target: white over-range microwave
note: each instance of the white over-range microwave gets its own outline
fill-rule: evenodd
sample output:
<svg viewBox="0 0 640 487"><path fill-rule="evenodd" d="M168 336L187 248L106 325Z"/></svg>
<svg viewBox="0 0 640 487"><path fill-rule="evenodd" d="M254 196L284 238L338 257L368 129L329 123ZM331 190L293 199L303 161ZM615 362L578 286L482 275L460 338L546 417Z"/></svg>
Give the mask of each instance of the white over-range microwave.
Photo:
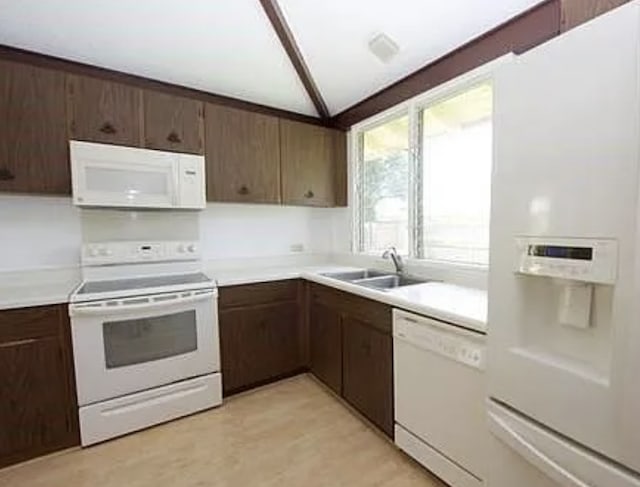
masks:
<svg viewBox="0 0 640 487"><path fill-rule="evenodd" d="M177 209L202 209L206 207L205 186L205 169L204 156L94 143L71 140L70 145L70 155L74 204L78 206L95 207Z"/></svg>

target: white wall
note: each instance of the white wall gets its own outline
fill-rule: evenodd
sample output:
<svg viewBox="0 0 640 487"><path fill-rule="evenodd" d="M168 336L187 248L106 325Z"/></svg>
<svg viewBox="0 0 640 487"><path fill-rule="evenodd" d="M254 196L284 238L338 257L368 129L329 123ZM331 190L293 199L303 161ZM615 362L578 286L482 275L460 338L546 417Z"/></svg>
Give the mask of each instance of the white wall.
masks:
<svg viewBox="0 0 640 487"><path fill-rule="evenodd" d="M15 196L0 195L0 271L77 266L81 236L80 211L72 205L71 198Z"/></svg>
<svg viewBox="0 0 640 487"><path fill-rule="evenodd" d="M288 207L265 205L209 204L206 210L200 213L200 232L203 245L203 259L208 260L280 256L304 253L328 253L345 249L343 242L348 240L343 224L347 210L339 209ZM86 211L75 208L69 198L0 195L0 272L15 270L78 266L79 250L83 236L83 218L85 234L97 232L87 232ZM302 245L302 252L291 248ZM83 211L86 217L80 218ZM139 234L131 237L141 238Z"/></svg>
<svg viewBox="0 0 640 487"><path fill-rule="evenodd" d="M335 209L288 207L265 205L225 204L209 204L206 210L201 213L201 234L205 260L214 260L226 258L261 257L278 256L301 252L292 250L292 246L302 246L303 253L331 253L333 240L332 221L334 214L347 211L343 209Z"/></svg>

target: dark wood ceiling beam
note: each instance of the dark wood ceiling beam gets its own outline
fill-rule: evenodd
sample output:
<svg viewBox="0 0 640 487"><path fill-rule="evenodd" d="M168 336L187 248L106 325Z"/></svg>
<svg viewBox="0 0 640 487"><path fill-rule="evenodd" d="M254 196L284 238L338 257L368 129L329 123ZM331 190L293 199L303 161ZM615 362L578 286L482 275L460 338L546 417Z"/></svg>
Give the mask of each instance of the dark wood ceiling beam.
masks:
<svg viewBox="0 0 640 487"><path fill-rule="evenodd" d="M311 74L297 45L290 29L276 0L259 0L278 37L312 102L321 118L325 119L329 118L330 114L318 88L313 79Z"/></svg>
<svg viewBox="0 0 640 487"><path fill-rule="evenodd" d="M396 105L479 66L510 52L521 53L560 34L560 0L547 0L478 37L351 107L332 117L331 124L345 130L355 124ZM584 0L573 0L579 2Z"/></svg>

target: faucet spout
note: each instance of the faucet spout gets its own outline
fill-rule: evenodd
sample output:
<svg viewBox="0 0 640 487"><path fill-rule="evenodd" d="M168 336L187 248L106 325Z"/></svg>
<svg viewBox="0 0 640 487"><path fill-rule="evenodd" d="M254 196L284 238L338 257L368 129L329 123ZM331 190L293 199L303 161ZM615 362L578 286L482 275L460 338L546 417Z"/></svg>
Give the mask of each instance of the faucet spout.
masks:
<svg viewBox="0 0 640 487"><path fill-rule="evenodd" d="M404 263L401 256L400 256L395 247L391 247L383 252L382 257L385 259L391 259L393 263L398 274L402 273L404 269Z"/></svg>

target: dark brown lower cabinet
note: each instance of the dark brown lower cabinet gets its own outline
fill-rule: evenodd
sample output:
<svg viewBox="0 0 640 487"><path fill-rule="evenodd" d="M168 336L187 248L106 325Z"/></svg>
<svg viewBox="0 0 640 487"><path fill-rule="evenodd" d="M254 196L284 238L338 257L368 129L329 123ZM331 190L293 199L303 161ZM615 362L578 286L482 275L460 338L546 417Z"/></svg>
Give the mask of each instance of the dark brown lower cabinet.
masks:
<svg viewBox="0 0 640 487"><path fill-rule="evenodd" d="M272 380L296 373L302 369L300 331L301 313L298 297L298 283L294 281L282 281L271 283L264 283L241 286L224 287L220 289L220 308L219 315L220 337L223 383L223 390L226 395L268 382ZM269 302L264 301L268 295Z"/></svg>
<svg viewBox="0 0 640 487"><path fill-rule="evenodd" d="M392 317L391 306L316 284L310 284L309 300L310 328L310 369L313 374L343 398L387 435L393 438L393 368Z"/></svg>
<svg viewBox="0 0 640 487"><path fill-rule="evenodd" d="M340 395L342 391L342 339L341 316L338 310L324 303L312 300L310 307L310 368L313 374L335 392Z"/></svg>
<svg viewBox="0 0 640 487"><path fill-rule="evenodd" d="M68 447L79 445L79 433L74 374L69 322L65 305L49 306L0 311L0 427L0 467L5 466Z"/></svg>
<svg viewBox="0 0 640 487"><path fill-rule="evenodd" d="M345 316L343 320L343 397L351 404L389 436L393 438L393 423L394 419L393 404L393 365L392 361L393 347L391 335L380 331L369 324L356 318Z"/></svg>

